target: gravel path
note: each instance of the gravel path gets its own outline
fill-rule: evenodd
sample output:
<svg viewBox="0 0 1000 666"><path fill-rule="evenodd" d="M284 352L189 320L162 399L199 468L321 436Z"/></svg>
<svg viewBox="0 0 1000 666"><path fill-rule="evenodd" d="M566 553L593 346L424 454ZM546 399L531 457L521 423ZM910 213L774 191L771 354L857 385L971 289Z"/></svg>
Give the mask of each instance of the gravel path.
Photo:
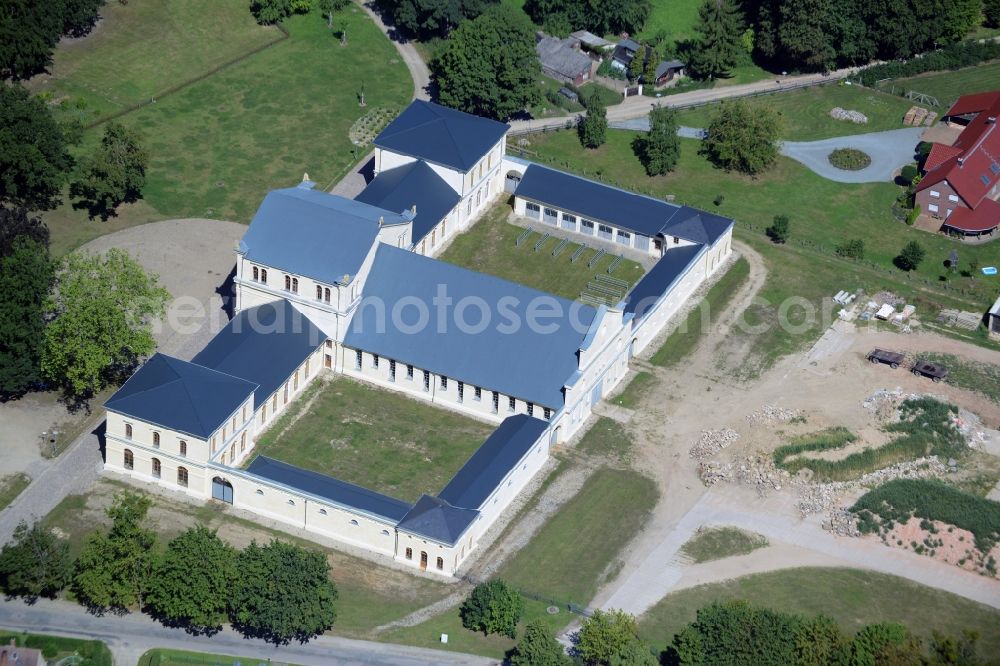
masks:
<svg viewBox="0 0 1000 666"><path fill-rule="evenodd" d="M414 99L430 100L430 72L428 66L412 43L400 35L395 28L386 24L382 16L376 9L375 3L362 0L358 3L374 22L379 29L386 35L396 48L410 72L411 77L414 83Z"/></svg>

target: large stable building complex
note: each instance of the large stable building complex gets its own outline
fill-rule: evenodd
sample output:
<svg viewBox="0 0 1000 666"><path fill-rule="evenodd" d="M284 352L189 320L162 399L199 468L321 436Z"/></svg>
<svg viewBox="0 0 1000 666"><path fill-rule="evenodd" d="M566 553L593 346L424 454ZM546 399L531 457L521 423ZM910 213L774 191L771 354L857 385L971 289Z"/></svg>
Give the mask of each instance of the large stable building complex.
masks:
<svg viewBox="0 0 1000 666"><path fill-rule="evenodd" d="M731 252L732 220L635 194L505 156L506 125L417 100L376 138L375 178L354 201L316 190L310 182L267 194L236 251L235 316L191 362L156 353L107 401L106 469L206 499L210 498L442 575L453 575L476 549L480 538L546 461L550 444L567 440L582 427L594 407L627 373L629 359L648 345L687 298L717 270ZM319 373L339 373L495 424L497 429L440 492L410 503L254 453L254 442ZM647 255L656 263L618 302L599 304L572 301L432 258L448 239L469 227L505 191L513 191L514 212L560 233Z"/></svg>

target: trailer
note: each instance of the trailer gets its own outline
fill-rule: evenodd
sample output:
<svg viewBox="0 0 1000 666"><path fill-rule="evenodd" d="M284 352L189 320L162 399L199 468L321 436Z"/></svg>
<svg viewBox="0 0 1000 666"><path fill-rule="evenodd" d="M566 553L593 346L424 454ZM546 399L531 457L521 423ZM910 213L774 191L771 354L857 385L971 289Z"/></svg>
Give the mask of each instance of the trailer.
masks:
<svg viewBox="0 0 1000 666"><path fill-rule="evenodd" d="M875 348L867 356L868 360L873 363L880 363L888 365L893 369L897 369L904 360L904 355L900 353Z"/></svg>
<svg viewBox="0 0 1000 666"><path fill-rule="evenodd" d="M939 382L947 378L949 372L947 368L941 365L932 363L923 359L917 359L910 371L915 375L926 377L931 379L935 382Z"/></svg>

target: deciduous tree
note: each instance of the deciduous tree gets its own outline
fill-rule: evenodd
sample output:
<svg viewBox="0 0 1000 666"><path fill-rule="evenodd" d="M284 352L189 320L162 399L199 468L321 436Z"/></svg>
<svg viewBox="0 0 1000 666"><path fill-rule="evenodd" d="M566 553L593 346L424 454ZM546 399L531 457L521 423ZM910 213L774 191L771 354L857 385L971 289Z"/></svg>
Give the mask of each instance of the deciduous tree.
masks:
<svg viewBox="0 0 1000 666"><path fill-rule="evenodd" d="M481 631L484 635L502 634L512 638L516 637L516 628L524 609L524 601L520 594L503 580L492 580L476 586L462 605L460 610L463 626L472 631Z"/></svg>
<svg viewBox="0 0 1000 666"><path fill-rule="evenodd" d="M636 33L642 29L649 15L651 8L650 0L527 0L524 5L524 10L536 23L548 26L554 24L565 25L569 30L586 29L598 34L619 33L623 32Z"/></svg>
<svg viewBox="0 0 1000 666"><path fill-rule="evenodd" d="M572 661L561 644L554 637L541 620L536 619L527 623L524 634L509 656L509 662L511 666L570 666Z"/></svg>
<svg viewBox="0 0 1000 666"><path fill-rule="evenodd" d="M657 107L649 114L650 130L644 135L637 135L633 143L633 147L649 176L665 174L673 170L680 156L680 140L677 133L678 127L676 112L670 107Z"/></svg>
<svg viewBox="0 0 1000 666"><path fill-rule="evenodd" d="M235 572L236 550L218 538L215 532L202 525L197 525L181 534L169 543L165 552L155 563L146 599L147 605L154 615L169 624L182 626L199 633L213 633L219 630L226 617L230 590Z"/></svg>
<svg viewBox="0 0 1000 666"><path fill-rule="evenodd" d="M383 0L380 4L384 10L392 16L396 25L406 31L423 37L446 36L464 20L477 18L490 6L496 4L498 0Z"/></svg>
<svg viewBox="0 0 1000 666"><path fill-rule="evenodd" d="M145 174L149 157L138 132L115 122L109 122L106 127L100 144L93 155L81 163L80 176L70 185L70 194L79 200L80 205L88 209L91 217L100 216L104 219L113 214L118 205L139 199L145 183Z"/></svg>
<svg viewBox="0 0 1000 666"><path fill-rule="evenodd" d="M925 256L925 250L917 241L911 241L902 248L899 256L896 258L895 262L900 269L907 271L911 271L916 269L923 260Z"/></svg>
<svg viewBox="0 0 1000 666"><path fill-rule="evenodd" d="M464 22L454 31L444 50L432 65L441 103L477 115L505 120L536 102L540 94L537 83L540 72L540 65L534 48L535 40L533 28L522 13L507 5L496 5L474 20Z"/></svg>
<svg viewBox="0 0 1000 666"><path fill-rule="evenodd" d="M586 664L605 665L634 649L634 644L638 639L638 631L635 618L621 610L602 611L597 609L593 615L585 620L579 632L577 651L580 657Z"/></svg>
<svg viewBox="0 0 1000 666"><path fill-rule="evenodd" d="M230 600L230 619L234 626L246 635L258 637L276 643L286 643L292 639L305 641L329 629L336 619L337 590L330 577L328 562L321 553L275 540L263 547L254 542L238 555L234 582Z"/></svg>
<svg viewBox="0 0 1000 666"><path fill-rule="evenodd" d="M769 238L776 244L783 244L787 241L790 229L790 224L788 216L783 215L776 215L773 219L772 224L767 228L766 232Z"/></svg>
<svg viewBox="0 0 1000 666"><path fill-rule="evenodd" d="M251 12L255 18L259 23L264 25L277 23L290 15L293 11L292 4L292 0L252 0L250 7Z"/></svg>
<svg viewBox="0 0 1000 666"><path fill-rule="evenodd" d="M46 247L26 233L15 237L8 250L0 254L0 397L8 398L22 395L41 379L40 364L44 340L46 304L53 281L53 267Z"/></svg>
<svg viewBox="0 0 1000 666"><path fill-rule="evenodd" d="M696 29L698 36L694 41L690 64L695 74L701 79L714 79L728 77L732 68L737 65L743 52L742 38L745 28L743 16L739 6L731 0L706 0L699 10L699 18Z"/></svg>
<svg viewBox="0 0 1000 666"><path fill-rule="evenodd" d="M64 8L63 15L63 33L75 37L80 37L90 32L98 20L101 7L105 5L105 0L62 0Z"/></svg>
<svg viewBox="0 0 1000 666"><path fill-rule="evenodd" d="M0 586L5 594L25 597L30 601L42 596L52 597L68 584L72 576L72 561L69 555L69 544L36 522L30 526L22 520L15 529L13 539L0 550Z"/></svg>
<svg viewBox="0 0 1000 666"><path fill-rule="evenodd" d="M64 9L62 0L4 0L0 5L0 78L18 80L27 79L45 70L51 63L51 56L63 30L64 20ZM7 104L7 100L0 100L0 108Z"/></svg>
<svg viewBox="0 0 1000 666"><path fill-rule="evenodd" d="M33 97L21 86L0 83L0 203L24 207L30 210L46 210L58 206L60 193L74 162L67 149L67 140L63 129L54 119L49 109L42 101Z"/></svg>
<svg viewBox="0 0 1000 666"><path fill-rule="evenodd" d="M332 29L333 23L333 17L335 13L344 9L351 4L351 0L318 0L318 7L323 15L327 18L328 28Z"/></svg>
<svg viewBox="0 0 1000 666"><path fill-rule="evenodd" d="M763 172L776 161L778 154L777 142L780 134L780 124L776 115L770 109L758 107L752 110L745 102L738 100L724 103L711 120L701 150L715 165L727 170L734 170L753 175Z"/></svg>
<svg viewBox="0 0 1000 666"><path fill-rule="evenodd" d="M129 375L141 358L150 354L156 347L151 331L151 321L163 314L168 294L158 283L158 278L146 274L138 263L124 250L113 248L104 256L74 252L66 257L57 271L54 292L46 307L54 318L46 328L41 364L43 374L62 388L70 398L86 399L106 386L119 382Z"/></svg>
<svg viewBox="0 0 1000 666"><path fill-rule="evenodd" d="M112 504L106 511L113 524L108 532L93 534L87 541L77 561L74 579L74 590L81 603L97 609L126 609L143 605L144 595L149 586L153 560L153 548L156 541L156 533L145 527L147 513L151 503L149 499L131 492L116 494Z"/></svg>
<svg viewBox="0 0 1000 666"><path fill-rule="evenodd" d="M50 234L49 230L40 217L30 214L28 210L22 207L6 207L0 206L0 257L8 256L12 252L14 241L22 237L26 237L39 243L47 249L49 245Z"/></svg>

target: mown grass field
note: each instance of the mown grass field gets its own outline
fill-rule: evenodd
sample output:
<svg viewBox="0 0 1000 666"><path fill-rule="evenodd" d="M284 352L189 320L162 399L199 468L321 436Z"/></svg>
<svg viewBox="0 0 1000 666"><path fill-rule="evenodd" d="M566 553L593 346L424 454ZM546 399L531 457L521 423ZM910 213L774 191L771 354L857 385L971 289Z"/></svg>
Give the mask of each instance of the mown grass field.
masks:
<svg viewBox="0 0 1000 666"><path fill-rule="evenodd" d="M20 493L26 489L31 481L30 477L23 473L15 473L0 478L0 510L4 509L14 501Z"/></svg>
<svg viewBox="0 0 1000 666"><path fill-rule="evenodd" d="M55 53L50 73L37 76L26 83L31 92L50 94L54 103L65 102L82 121L89 122L151 99L174 86L197 77L245 53L281 38L281 32L275 27L258 25L242 0L217 0L207 3L196 0L148 0L129 4L107 3L101 9L101 20L93 33L82 39L65 40Z"/></svg>
<svg viewBox="0 0 1000 666"><path fill-rule="evenodd" d="M936 97L941 106L937 110L939 115L945 111L962 95L984 92L1000 89L1000 61L954 71L930 73L907 78L894 79L884 84L882 89L910 90Z"/></svg>
<svg viewBox="0 0 1000 666"><path fill-rule="evenodd" d="M184 530L199 523L218 531L220 538L242 549L253 539L263 543L275 538L324 552L331 569L331 576L338 588L337 617L332 634L361 638L376 627L400 618L448 595L449 587L443 583L416 577L398 570L382 567L369 560L354 557L338 550L326 549L314 543L233 515L219 502L197 505L159 495L148 495L153 502L148 517L148 525L157 532L159 549ZM77 556L87 536L96 530L109 528L110 521L104 512L113 493L126 489L136 492L135 487L104 478L84 495L70 495L42 520L47 528L55 528L69 539L72 557Z"/></svg>
<svg viewBox="0 0 1000 666"><path fill-rule="evenodd" d="M608 253L589 269L588 264L598 251L592 248L586 250L576 263L569 261L580 244L571 242L556 258L551 254L560 241L554 235L546 240L536 253L534 246L548 229L539 221L534 223L535 232L518 247L515 242L524 229L505 221L512 209L505 203L499 203L471 228L455 238L439 259L482 273L486 273L572 300L578 298L595 275L606 272L615 255ZM626 259L614 270L613 277L625 280L634 285L645 272L637 262Z"/></svg>
<svg viewBox="0 0 1000 666"><path fill-rule="evenodd" d="M656 379L653 374L645 371L639 371L629 382L619 394L611 399L614 404L631 409L633 409L637 406L643 395L643 394L656 385Z"/></svg>
<svg viewBox="0 0 1000 666"><path fill-rule="evenodd" d="M340 178L366 151L356 151L348 137L350 126L365 113L356 100L363 83L367 106L404 106L412 93L411 77L391 44L359 7L352 4L337 19L337 24L348 28L349 46L343 48L317 12L292 17L285 22L290 38L119 119L121 123L138 128L145 135L151 158L142 202L120 208L118 217L105 222L88 220L84 211L75 211L67 204L43 216L52 231L52 250L59 255L105 233L155 220L182 217L204 217L247 222L268 190L297 184L305 171L323 188ZM217 17L220 23L239 26L251 19L245 2L191 3L191 7ZM94 49L92 71L124 67L121 49ZM133 27L130 39L138 41L160 29L154 21ZM101 127L88 131L76 152L85 155L100 137ZM215 27L213 43L228 44L229 30ZM146 56L146 67L154 68L167 58ZM70 85L84 73L68 72L66 85ZM191 24L200 22L195 14L187 19ZM132 77L144 81L143 69ZM200 73L189 67L183 72L193 75ZM132 9L143 3L133 3L123 9Z"/></svg>
<svg viewBox="0 0 1000 666"><path fill-rule="evenodd" d="M694 29L698 19L698 11L702 3L698 0L677 0L673 2L653 2L651 12L642 31L638 35L640 39L646 40L656 37L663 37L674 43L694 38L696 34Z"/></svg>
<svg viewBox="0 0 1000 666"><path fill-rule="evenodd" d="M752 98L745 101L754 109L771 109L780 117L783 129L781 138L792 141L805 141L903 128L902 118L913 103L900 97L858 86L830 84ZM705 128L712 113L720 107L716 104L679 111L679 121L682 125ZM858 124L831 118L829 112L836 107L863 112L869 119L868 124Z"/></svg>
<svg viewBox="0 0 1000 666"><path fill-rule="evenodd" d="M685 624L693 620L697 609L715 601L742 599L780 611L813 615L822 613L836 620L845 632L854 633L866 624L876 622L903 622L918 636L929 639L933 630L957 636L964 629L976 630L980 633L979 652L983 656L995 655L1000 648L1000 611L941 590L920 585L905 579L875 572L841 568L796 568L742 577L721 583L705 585L669 594L639 619L640 635L658 648L664 648Z"/></svg>
<svg viewBox="0 0 1000 666"><path fill-rule="evenodd" d="M316 382L258 441L256 449L258 453L412 502L416 501L422 493L437 494L495 428L489 425L393 392L372 387L344 377L329 382ZM399 368L398 380L405 383L405 368Z"/></svg>

